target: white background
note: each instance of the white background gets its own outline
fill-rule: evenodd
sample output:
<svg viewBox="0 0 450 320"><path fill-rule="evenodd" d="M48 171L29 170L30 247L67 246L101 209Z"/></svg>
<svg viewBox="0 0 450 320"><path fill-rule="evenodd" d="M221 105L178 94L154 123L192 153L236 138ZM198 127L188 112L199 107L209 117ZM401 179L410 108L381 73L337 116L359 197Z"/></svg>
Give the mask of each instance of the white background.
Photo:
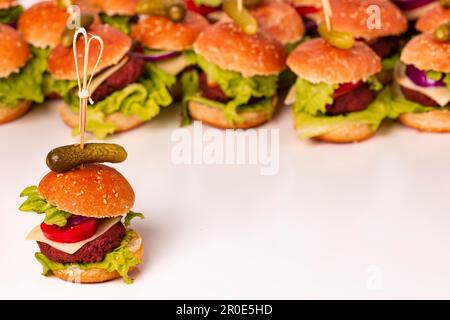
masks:
<svg viewBox="0 0 450 320"><path fill-rule="evenodd" d="M125 146L129 154L127 162L116 166L134 186L137 198L135 210L146 214L146 220L134 220L133 226L143 237L146 248L144 263L134 275L135 283L127 287L121 280L95 285L69 284L52 277L41 277L41 266L33 257L37 244L23 240L30 229L42 221L42 216L17 211L21 201L19 194L24 187L38 183L47 171L45 156L53 147L77 142L59 118L55 105L35 107L27 116L13 123L0 127L0 257L0 298L88 299L141 298L151 299L272 298L450 298L450 169L450 135L421 134L396 124L385 124L375 138L362 144L341 146L302 142L297 139L292 128L289 109L283 109L270 124L262 128L280 128L280 172L274 176L261 176L259 166L176 166L171 161L171 136L179 121L177 108L166 109L157 119L134 131L107 140Z"/></svg>

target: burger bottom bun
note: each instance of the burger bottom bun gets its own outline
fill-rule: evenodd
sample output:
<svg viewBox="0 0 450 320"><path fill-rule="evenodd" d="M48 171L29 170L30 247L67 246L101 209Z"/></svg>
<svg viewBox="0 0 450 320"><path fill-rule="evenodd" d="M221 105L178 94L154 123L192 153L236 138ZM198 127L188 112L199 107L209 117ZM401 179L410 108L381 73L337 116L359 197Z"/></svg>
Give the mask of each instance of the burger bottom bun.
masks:
<svg viewBox="0 0 450 320"><path fill-rule="evenodd" d="M357 124L350 124L352 125L347 125L333 130L325 134L316 137L313 139L324 142L337 143L352 143L364 141L370 138L377 132L373 130L369 125Z"/></svg>
<svg viewBox="0 0 450 320"><path fill-rule="evenodd" d="M200 103L194 102L190 102L188 107L190 115L194 120L200 121L208 125L221 129L246 129L256 127L261 125L265 123L270 120L270 116L266 111L252 112L243 112L239 114L244 120L244 121L231 125L226 119L223 112L219 110ZM272 102L275 109L278 98L273 98Z"/></svg>
<svg viewBox="0 0 450 320"><path fill-rule="evenodd" d="M112 123L116 125L115 133L125 132L133 129L138 127L144 123L140 118L134 115L127 116L120 112L116 112L106 116L106 122ZM58 107L62 119L69 127L73 128L79 125L79 115L73 112L67 104L63 102L61 102Z"/></svg>
<svg viewBox="0 0 450 320"><path fill-rule="evenodd" d="M409 127L425 132L446 133L450 133L450 111L440 110L429 111L431 112L419 113L409 113L401 115L399 119L401 123Z"/></svg>
<svg viewBox="0 0 450 320"><path fill-rule="evenodd" d="M4 107L0 102L0 124L3 124L17 119L27 113L31 105L31 101L21 101L16 106L12 108L8 107Z"/></svg>
<svg viewBox="0 0 450 320"><path fill-rule="evenodd" d="M121 277L117 271L111 272L106 271L105 269L92 268L87 270L83 270L77 269L76 273L72 270L66 269L52 271L53 275L65 281L76 283L100 283L116 279ZM140 241L141 244L140 247L134 250L130 250L132 254L142 260L144 250L144 246L141 237L136 233L137 236L130 241ZM130 272L137 267L133 267L128 271Z"/></svg>

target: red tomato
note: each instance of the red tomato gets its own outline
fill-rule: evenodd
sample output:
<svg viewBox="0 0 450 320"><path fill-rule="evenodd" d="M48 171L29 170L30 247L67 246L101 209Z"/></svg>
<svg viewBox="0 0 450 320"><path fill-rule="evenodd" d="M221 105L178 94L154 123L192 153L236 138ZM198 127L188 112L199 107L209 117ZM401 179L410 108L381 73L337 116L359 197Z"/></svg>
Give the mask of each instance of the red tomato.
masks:
<svg viewBox="0 0 450 320"><path fill-rule="evenodd" d="M192 11L200 14L204 16L210 15L209 14L219 10L218 8L215 8L202 5L201 6L197 6L194 2L193 0L186 0L187 7L189 11Z"/></svg>
<svg viewBox="0 0 450 320"><path fill-rule="evenodd" d="M351 91L360 87L363 85L363 82L361 81L357 83L347 83L340 85L336 91L334 93L333 98L336 98L350 92Z"/></svg>
<svg viewBox="0 0 450 320"><path fill-rule="evenodd" d="M76 216L72 216L64 227L59 227L55 225L49 225L42 223L40 227L46 238L53 241L61 243L73 243L81 241L89 238L95 234L99 223L99 219L93 218L88 218Z"/></svg>
<svg viewBox="0 0 450 320"><path fill-rule="evenodd" d="M304 16L306 15L320 12L322 10L319 8L317 8L313 6L295 6L295 8L299 15Z"/></svg>

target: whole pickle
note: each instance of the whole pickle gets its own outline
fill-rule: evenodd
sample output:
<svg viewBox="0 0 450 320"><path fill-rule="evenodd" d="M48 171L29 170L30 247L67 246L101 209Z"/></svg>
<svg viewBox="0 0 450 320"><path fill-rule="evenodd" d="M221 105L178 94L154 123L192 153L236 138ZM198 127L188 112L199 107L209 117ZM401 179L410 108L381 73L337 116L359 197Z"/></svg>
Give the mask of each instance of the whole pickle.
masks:
<svg viewBox="0 0 450 320"><path fill-rule="evenodd" d="M127 157L127 153L123 147L117 144L97 143L93 143L89 144L85 144L82 150L78 144L65 146L57 148L49 152L46 161L48 167L53 171L60 173L76 168L83 164L108 162L111 163L119 163L125 161Z"/></svg>
<svg viewBox="0 0 450 320"><path fill-rule="evenodd" d="M61 37L61 44L66 47L71 47L73 43L73 37L75 33L76 29L71 29L65 28L65 29ZM86 13L82 13L80 16L80 26L86 29L87 29L92 25L94 21L94 17L92 14Z"/></svg>
<svg viewBox="0 0 450 320"><path fill-rule="evenodd" d="M341 32L333 30L329 30L324 22L318 26L318 31L321 37L327 42L331 45L337 48L345 50L352 48L355 42L354 36L352 34L345 32Z"/></svg>
<svg viewBox="0 0 450 320"><path fill-rule="evenodd" d="M434 31L434 36L437 41L443 42L447 42L450 41L450 23L447 23L442 25Z"/></svg>
<svg viewBox="0 0 450 320"><path fill-rule="evenodd" d="M159 16L164 16L168 18L174 22L179 22L183 21L187 13L186 5L183 0L140 0L137 5L137 14L143 14Z"/></svg>
<svg viewBox="0 0 450 320"><path fill-rule="evenodd" d="M237 0L228 0L223 3L223 9L228 16L233 20L235 24L241 28L246 34L251 35L258 33L258 24L256 20L245 7L241 10L239 10L239 5Z"/></svg>

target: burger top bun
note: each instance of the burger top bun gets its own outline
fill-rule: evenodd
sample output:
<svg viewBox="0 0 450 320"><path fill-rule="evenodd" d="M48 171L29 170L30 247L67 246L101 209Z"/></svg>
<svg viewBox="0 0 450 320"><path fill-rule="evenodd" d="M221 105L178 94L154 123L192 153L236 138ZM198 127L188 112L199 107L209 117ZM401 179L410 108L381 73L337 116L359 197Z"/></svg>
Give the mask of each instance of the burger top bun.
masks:
<svg viewBox="0 0 450 320"><path fill-rule="evenodd" d="M286 54L283 46L276 40L260 32L251 36L246 34L238 27L230 22L216 24L209 27L203 32L199 36L197 40L194 44L194 50L208 61L216 65L225 70L240 72L244 77L275 75L284 70Z"/></svg>
<svg viewBox="0 0 450 320"><path fill-rule="evenodd" d="M407 19L398 7L388 0L329 0L333 14L331 18L332 24L337 31L348 32L359 38L369 41L382 37L399 35L405 32L408 27ZM377 28L368 10L370 7L377 8L380 13L380 24L381 28ZM322 12L322 16L321 20L325 19Z"/></svg>
<svg viewBox="0 0 450 320"><path fill-rule="evenodd" d="M23 12L18 21L18 29L24 36L27 42L38 48L44 48L48 47L53 48L59 44L69 16L67 12L50 1L45 1L43 2L38 2Z"/></svg>
<svg viewBox="0 0 450 320"><path fill-rule="evenodd" d="M127 214L134 205L135 197L133 189L126 179L116 170L105 165L97 164L90 164L80 168L63 173L49 172L41 181L38 188L38 192L52 205L56 206L59 209L77 215L96 218L115 217Z"/></svg>
<svg viewBox="0 0 450 320"><path fill-rule="evenodd" d="M416 29L422 32L429 32L433 31L439 27L442 23L450 22L450 9L445 9L441 6L437 6L437 7L433 9L425 14L417 21L416 25Z"/></svg>
<svg viewBox="0 0 450 320"><path fill-rule="evenodd" d="M17 5L17 1L15 0L0 0L0 10L3 9L7 9L9 8Z"/></svg>
<svg viewBox="0 0 450 320"><path fill-rule="evenodd" d="M411 64L419 69L427 71L429 70L446 73L450 72L450 42L440 42L434 39L433 33L425 33L413 38L405 47L401 55L401 61L406 64Z"/></svg>
<svg viewBox="0 0 450 320"><path fill-rule="evenodd" d="M329 44L320 38L303 43L294 50L288 58L287 63L290 68L300 77L313 83L323 82L329 84L355 83L367 78L381 71L381 62L379 57L369 46L362 42L357 41L351 49L345 50L339 49Z"/></svg>
<svg viewBox="0 0 450 320"><path fill-rule="evenodd" d="M273 2L271 3L265 3L256 7L251 9L251 13L257 20L261 31L266 33L283 44L293 43L299 41L305 33L305 27L303 21L291 5L284 3Z"/></svg>
<svg viewBox="0 0 450 320"><path fill-rule="evenodd" d="M105 13L110 16L117 15L125 15L132 16L136 14L136 11L138 0L86 0L85 2L100 11ZM157 1L155 0L149 0L152 1Z"/></svg>
<svg viewBox="0 0 450 320"><path fill-rule="evenodd" d="M179 23L175 23L165 17L159 16L149 16L140 20L133 28L132 33L132 38L142 43L145 47L158 50L162 50L179 51L191 49L194 42L200 33L209 26L209 22L202 16L196 13L189 11L186 16L183 22Z"/></svg>
<svg viewBox="0 0 450 320"><path fill-rule="evenodd" d="M27 44L20 33L13 28L7 25L1 24L0 25L0 78L7 77L11 74L20 70L27 62L31 58L30 50Z"/></svg>
<svg viewBox="0 0 450 320"><path fill-rule="evenodd" d="M91 28L87 33L100 36L103 40L104 44L104 51L97 70L100 70L118 63L130 49L132 44L131 38L109 25L98 25ZM55 79L66 80L73 80L77 78L76 70L72 47L69 48L59 45L51 53L48 60L48 69ZM100 51L100 46L97 41L92 41L90 49L88 68L88 74L92 73ZM78 59L79 66L83 66L84 60L84 41L80 35L77 43Z"/></svg>

